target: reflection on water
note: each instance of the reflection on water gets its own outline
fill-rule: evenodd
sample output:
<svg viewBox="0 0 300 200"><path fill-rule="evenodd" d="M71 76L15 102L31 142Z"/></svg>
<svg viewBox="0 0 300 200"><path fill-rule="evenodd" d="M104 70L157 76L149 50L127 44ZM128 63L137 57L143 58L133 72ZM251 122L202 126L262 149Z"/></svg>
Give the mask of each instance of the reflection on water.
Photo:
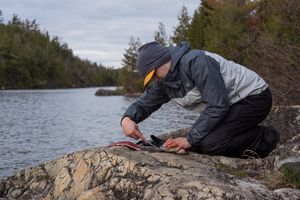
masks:
<svg viewBox="0 0 300 200"><path fill-rule="evenodd" d="M88 88L84 89L35 90L20 90L0 91L0 177L11 175L15 171L53 159L66 153L75 151L86 148L104 146L118 140L130 140L123 135L119 122L122 115L126 109L135 99L121 96L117 96L99 97L94 94L98 88ZM148 139L150 134L157 134L164 133L179 128L191 126L199 114L187 111L171 102L162 106L160 110L152 114L150 117L140 124L140 129Z"/></svg>

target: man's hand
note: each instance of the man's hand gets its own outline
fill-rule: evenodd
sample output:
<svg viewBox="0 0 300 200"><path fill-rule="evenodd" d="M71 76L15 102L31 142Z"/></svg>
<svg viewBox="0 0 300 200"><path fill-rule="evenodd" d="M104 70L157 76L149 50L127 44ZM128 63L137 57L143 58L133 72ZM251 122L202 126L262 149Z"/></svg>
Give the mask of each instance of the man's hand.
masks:
<svg viewBox="0 0 300 200"><path fill-rule="evenodd" d="M176 148L176 151L178 151L182 149L187 149L191 147L191 145L190 145L185 137L180 137L173 139L169 139L165 142L163 146L167 148Z"/></svg>
<svg viewBox="0 0 300 200"><path fill-rule="evenodd" d="M140 131L137 124L128 117L125 117L123 118L121 123L124 134L128 137L131 137L135 139L139 139L139 138L143 140L144 142L145 140L145 139L143 135Z"/></svg>

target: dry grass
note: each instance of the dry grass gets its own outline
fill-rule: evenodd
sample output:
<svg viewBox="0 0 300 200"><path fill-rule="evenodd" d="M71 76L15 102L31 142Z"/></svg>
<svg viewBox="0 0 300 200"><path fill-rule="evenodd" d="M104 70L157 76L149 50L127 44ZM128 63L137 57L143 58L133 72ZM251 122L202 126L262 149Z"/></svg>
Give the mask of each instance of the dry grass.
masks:
<svg viewBox="0 0 300 200"><path fill-rule="evenodd" d="M289 182L287 175L284 172L280 171L276 171L272 172L270 171L264 174L260 177L256 177L256 179L262 180L269 189L274 190L280 188L289 188L300 189L299 185Z"/></svg>

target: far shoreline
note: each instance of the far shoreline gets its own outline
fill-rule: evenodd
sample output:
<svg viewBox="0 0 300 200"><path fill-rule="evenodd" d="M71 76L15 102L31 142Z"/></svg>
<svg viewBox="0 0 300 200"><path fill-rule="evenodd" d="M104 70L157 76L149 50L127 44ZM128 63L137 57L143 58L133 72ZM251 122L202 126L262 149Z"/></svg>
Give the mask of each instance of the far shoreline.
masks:
<svg viewBox="0 0 300 200"><path fill-rule="evenodd" d="M16 91L53 91L57 90L57 91L61 90L65 90L84 89L97 89L97 91L93 94L96 96L117 96L134 97L138 97L143 94L141 93L143 92L136 92L130 93L123 91L122 86L93 86L89 87L73 87L63 88L65 87L59 88L5 88L4 90L2 86L0 89L0 94L2 90L3 92Z"/></svg>
<svg viewBox="0 0 300 200"><path fill-rule="evenodd" d="M49 88L10 88L0 87L0 91L6 91L13 90L11 91L26 90L53 90L70 89L79 89L96 88L107 88L111 87L111 88L115 87L116 89L121 86L88 86L84 87L65 87Z"/></svg>

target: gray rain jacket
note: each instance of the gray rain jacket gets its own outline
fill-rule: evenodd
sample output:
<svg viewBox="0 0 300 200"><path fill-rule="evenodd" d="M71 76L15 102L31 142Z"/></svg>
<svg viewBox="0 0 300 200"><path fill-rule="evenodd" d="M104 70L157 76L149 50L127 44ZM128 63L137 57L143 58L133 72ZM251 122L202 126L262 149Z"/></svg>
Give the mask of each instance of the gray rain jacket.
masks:
<svg viewBox="0 0 300 200"><path fill-rule="evenodd" d="M268 86L263 79L254 72L232 61L229 61L218 55L206 51L198 50L191 50L188 43L184 42L176 47L169 47L171 54L171 67L165 79L158 83L153 82L145 91L142 96L135 101L126 111L123 117L127 116L137 123L141 122L161 107L161 105L167 102L171 99L183 107L191 109L196 109L204 105L205 107L203 111L187 136L188 142L194 146L198 146L202 138L215 128L220 121L226 116L230 105L248 96L263 92Z"/></svg>

